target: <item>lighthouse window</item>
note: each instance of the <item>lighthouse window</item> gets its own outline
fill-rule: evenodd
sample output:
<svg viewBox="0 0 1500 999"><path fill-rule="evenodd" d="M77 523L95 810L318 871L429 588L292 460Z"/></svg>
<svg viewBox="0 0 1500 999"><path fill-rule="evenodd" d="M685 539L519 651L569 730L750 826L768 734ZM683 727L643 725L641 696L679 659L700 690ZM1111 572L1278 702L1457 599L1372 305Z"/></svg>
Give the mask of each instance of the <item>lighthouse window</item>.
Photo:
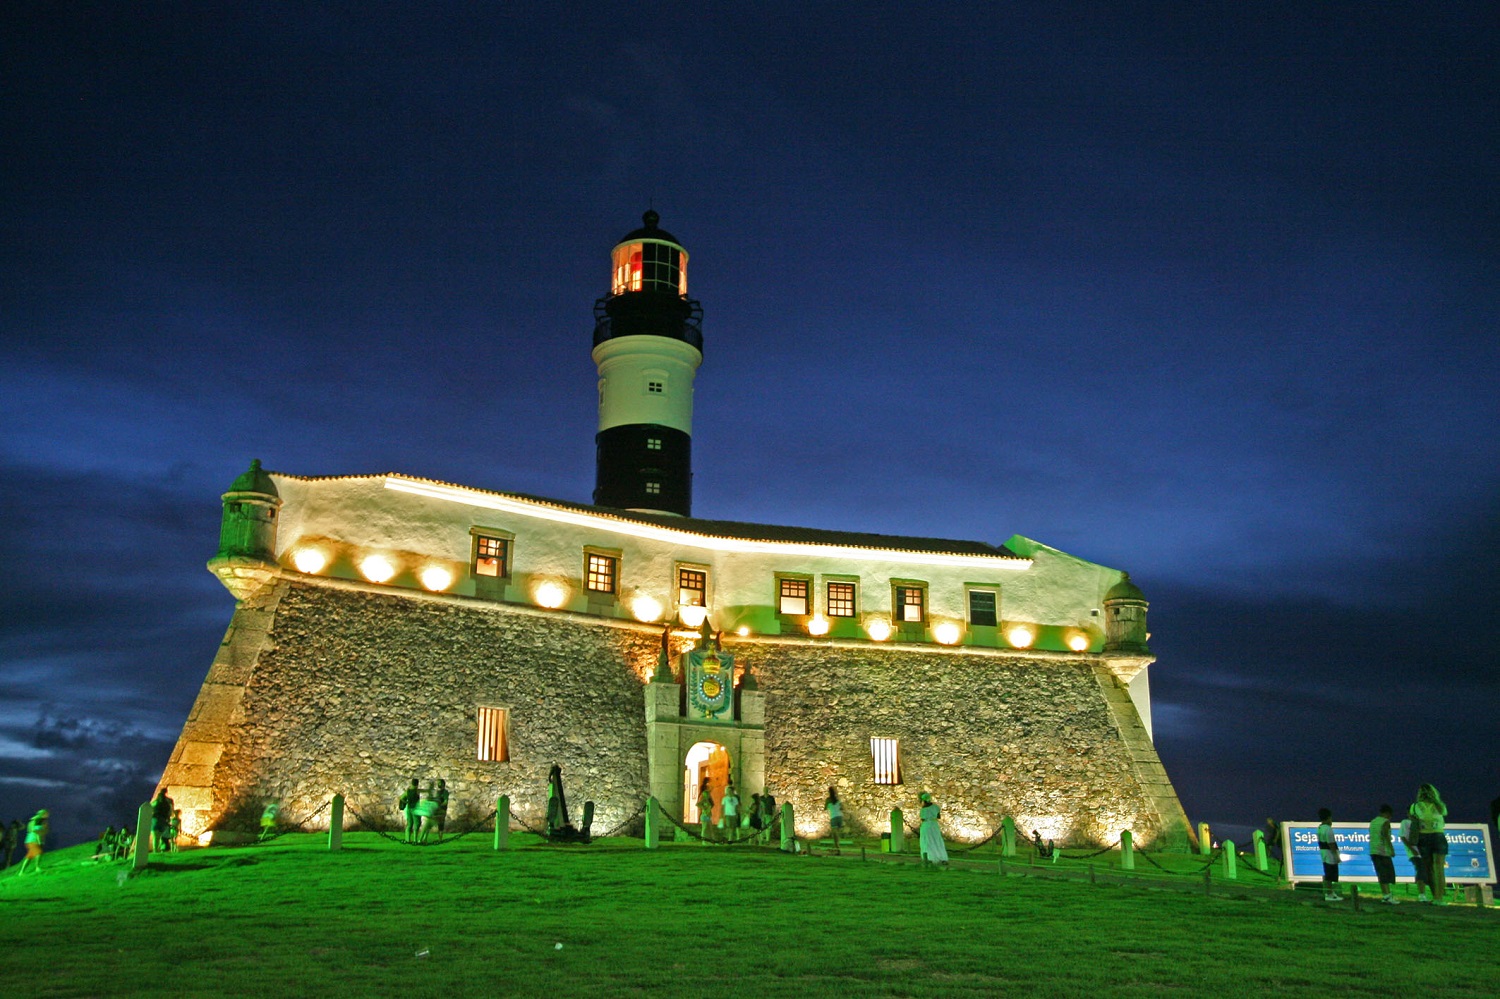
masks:
<svg viewBox="0 0 1500 999"><path fill-rule="evenodd" d="M832 618L850 618L855 616L856 584L851 582L828 582L827 587L827 615Z"/></svg>
<svg viewBox="0 0 1500 999"><path fill-rule="evenodd" d="M707 575L705 571L685 568L679 568L678 573L679 604L686 606L706 606L706 587Z"/></svg>
<svg viewBox="0 0 1500 999"><path fill-rule="evenodd" d="M477 708L477 760L482 761L504 762L509 760L508 745L508 709L482 706Z"/></svg>
<svg viewBox="0 0 1500 999"><path fill-rule="evenodd" d="M587 590L602 593L616 593L618 567L618 557L587 552L585 567L585 585Z"/></svg>
<svg viewBox="0 0 1500 999"><path fill-rule="evenodd" d="M506 539L481 535L475 535L475 553L473 571L475 576L504 577L508 575L509 544Z"/></svg>
<svg viewBox="0 0 1500 999"><path fill-rule="evenodd" d="M651 394L664 394L664 382L659 380L649 380L647 383L647 392Z"/></svg>
<svg viewBox="0 0 1500 999"><path fill-rule="evenodd" d="M996 592L988 590L969 590L969 621L973 625L994 627L997 623L997 609Z"/></svg>
<svg viewBox="0 0 1500 999"><path fill-rule="evenodd" d="M807 579L782 577L779 581L779 597L778 608L781 615L801 616L809 614L809 583Z"/></svg>
<svg viewBox="0 0 1500 999"><path fill-rule="evenodd" d="M657 481L645 481L645 493L649 495L659 495L661 491L661 484Z"/></svg>
<svg viewBox="0 0 1500 999"><path fill-rule="evenodd" d="M925 621L925 587L909 585L897 585L894 589L894 611L899 622L918 623Z"/></svg>
<svg viewBox="0 0 1500 999"><path fill-rule="evenodd" d="M661 438L652 437L647 439L645 447L649 450L658 451L662 450L662 442Z"/></svg>
<svg viewBox="0 0 1500 999"><path fill-rule="evenodd" d="M870 741L873 760L874 780L876 784L897 785L902 783L899 754L899 740L891 738L872 737Z"/></svg>

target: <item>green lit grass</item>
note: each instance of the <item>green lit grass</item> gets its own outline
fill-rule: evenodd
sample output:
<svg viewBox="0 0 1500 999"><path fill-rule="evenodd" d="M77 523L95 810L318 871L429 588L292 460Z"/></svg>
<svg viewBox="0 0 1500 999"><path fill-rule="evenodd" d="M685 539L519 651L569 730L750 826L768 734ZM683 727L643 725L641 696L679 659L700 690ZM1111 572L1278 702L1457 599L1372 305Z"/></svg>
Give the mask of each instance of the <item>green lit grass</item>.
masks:
<svg viewBox="0 0 1500 999"><path fill-rule="evenodd" d="M532 836L514 837L515 850L496 854L479 834L445 846L414 849L359 832L346 835L344 852L329 854L323 836L290 835L265 846L188 851L164 858L136 877L122 877L123 866L88 863L88 846L47 855L41 877L0 875L0 980L26 996L122 995L681 996L1089 996L1390 995L1419 980L1426 996L1495 996L1494 968L1500 965L1500 914L1467 907L1325 905L1315 893L1219 887L1208 897L1200 879L1140 879L1128 885L1055 877L1067 865L1029 873L1023 859L1001 879L992 852L970 865L939 872L847 847L839 858L675 845L649 852L628 839L585 847L543 846Z"/></svg>

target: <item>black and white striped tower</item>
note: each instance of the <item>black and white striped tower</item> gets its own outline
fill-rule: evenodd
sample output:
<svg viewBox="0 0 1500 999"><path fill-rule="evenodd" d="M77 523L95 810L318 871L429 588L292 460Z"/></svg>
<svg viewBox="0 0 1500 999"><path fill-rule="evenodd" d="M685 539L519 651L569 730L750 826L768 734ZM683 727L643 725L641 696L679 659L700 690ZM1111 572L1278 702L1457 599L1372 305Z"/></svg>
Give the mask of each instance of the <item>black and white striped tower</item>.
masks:
<svg viewBox="0 0 1500 999"><path fill-rule="evenodd" d="M601 506L689 516L691 511L691 433L694 376L702 359L701 306L687 295L687 252L673 235L659 228L656 211L645 212L642 227L626 235L612 250L611 294L596 302L592 357L598 369L599 405L594 503Z"/></svg>

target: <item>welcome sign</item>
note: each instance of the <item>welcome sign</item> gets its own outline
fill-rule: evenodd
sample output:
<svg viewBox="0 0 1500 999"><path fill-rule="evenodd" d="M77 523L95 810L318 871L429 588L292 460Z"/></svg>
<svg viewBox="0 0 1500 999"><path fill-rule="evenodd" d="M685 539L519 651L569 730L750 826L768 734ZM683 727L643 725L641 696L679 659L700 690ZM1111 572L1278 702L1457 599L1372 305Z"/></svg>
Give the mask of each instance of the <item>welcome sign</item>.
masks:
<svg viewBox="0 0 1500 999"><path fill-rule="evenodd" d="M1444 870L1447 882L1458 884L1495 883L1497 879L1488 825L1481 824L1449 824L1445 830L1449 847ZM1289 881L1320 881L1322 877L1322 860L1317 838L1318 822L1287 822L1282 824L1283 859ZM1376 883L1377 879L1370 855L1368 823L1335 823L1332 831L1340 854L1340 881ZM1394 864L1398 883L1415 882L1415 868L1399 835L1399 821L1393 824Z"/></svg>

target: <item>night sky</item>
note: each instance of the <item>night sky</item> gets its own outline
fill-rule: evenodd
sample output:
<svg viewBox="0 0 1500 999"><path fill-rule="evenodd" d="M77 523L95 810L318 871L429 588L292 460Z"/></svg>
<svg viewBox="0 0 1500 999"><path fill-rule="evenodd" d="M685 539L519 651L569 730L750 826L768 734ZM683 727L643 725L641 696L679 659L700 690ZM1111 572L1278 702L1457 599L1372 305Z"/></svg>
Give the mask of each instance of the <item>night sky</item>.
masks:
<svg viewBox="0 0 1500 999"><path fill-rule="evenodd" d="M984 4L8 4L0 26L0 429L0 817L49 806L64 844L130 818L161 772L234 606L203 565L216 549L220 494L253 457L290 474L402 473L587 503L593 486L592 302L608 291L609 250L650 205L691 253L690 290L706 309L693 438L697 516L1000 542L1015 532L1130 573L1151 601L1156 742L1191 818L1225 825L1316 816L1368 820L1383 800L1402 808L1425 779L1446 793L1455 821L1482 821L1500 788L1500 691L1492 624L1500 607L1500 164L1500 9L1492 3L1115 4L1051 3L1013 13Z"/></svg>

